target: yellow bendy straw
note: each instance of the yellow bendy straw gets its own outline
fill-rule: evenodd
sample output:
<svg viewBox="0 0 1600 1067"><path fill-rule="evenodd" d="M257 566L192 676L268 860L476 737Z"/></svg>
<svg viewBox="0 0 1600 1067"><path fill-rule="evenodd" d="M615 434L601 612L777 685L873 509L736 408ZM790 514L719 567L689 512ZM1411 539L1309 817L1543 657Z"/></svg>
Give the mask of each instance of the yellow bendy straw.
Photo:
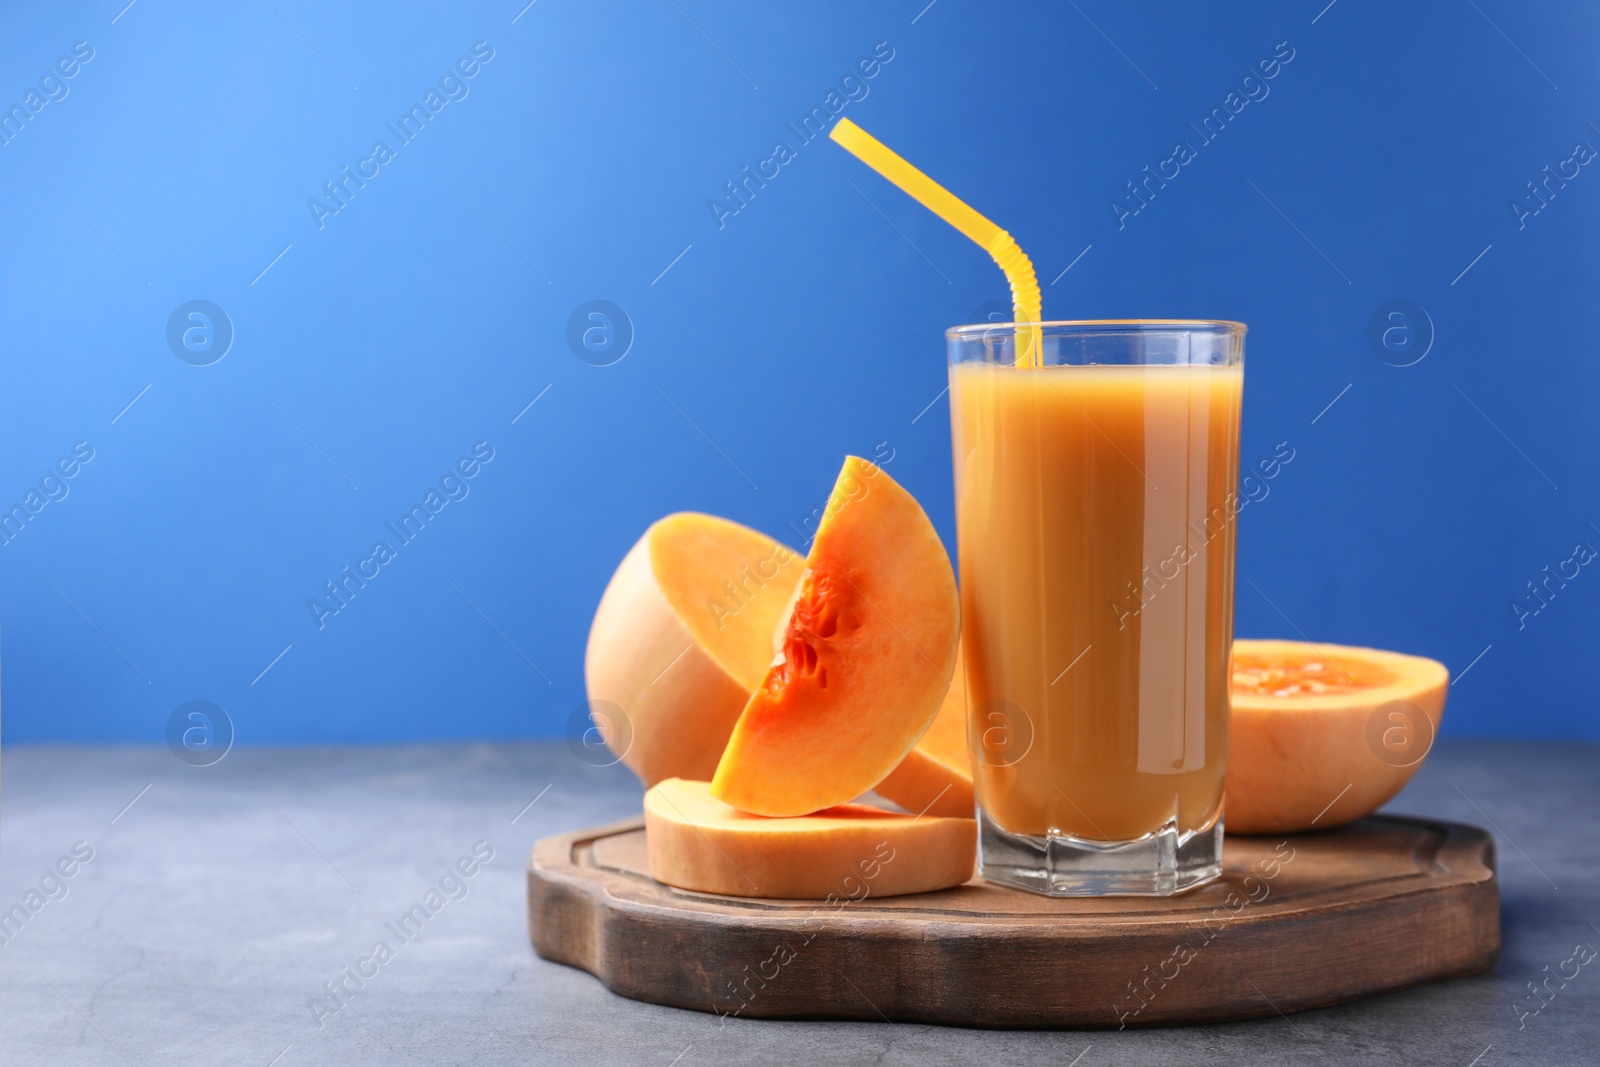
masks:
<svg viewBox="0 0 1600 1067"><path fill-rule="evenodd" d="M1013 318L1016 323L1037 324L1041 319L1041 294L1032 262L1009 233L984 217L849 119L841 118L830 131L830 138L985 250L1001 268L1010 286L1013 299ZM1036 324L1017 336L1016 366L1039 366L1040 332Z"/></svg>

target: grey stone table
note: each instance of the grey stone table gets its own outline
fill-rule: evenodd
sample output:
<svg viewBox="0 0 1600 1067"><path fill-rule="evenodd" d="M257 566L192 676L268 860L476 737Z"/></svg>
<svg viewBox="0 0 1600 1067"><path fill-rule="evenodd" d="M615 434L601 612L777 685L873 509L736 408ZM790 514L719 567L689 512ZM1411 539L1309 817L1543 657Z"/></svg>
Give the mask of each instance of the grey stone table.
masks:
<svg viewBox="0 0 1600 1067"><path fill-rule="evenodd" d="M1600 746L1474 742L1442 744L1392 809L1484 825L1497 836L1503 903L1504 952L1490 974L1287 1018L1194 1028L1117 1032L998 1032L916 1025L736 1020L622 1000L584 973L536 958L525 934L524 863L534 838L636 814L641 790L623 769L584 766L561 743L235 751L211 768L187 767L162 748L9 748L4 752L0 860L0 1064L349 1065L552 1063L695 1065L724 1063L1057 1064L1063 1065L1312 1063L1495 1065L1600 1063L1600 958L1561 979L1577 945L1600 946Z"/></svg>

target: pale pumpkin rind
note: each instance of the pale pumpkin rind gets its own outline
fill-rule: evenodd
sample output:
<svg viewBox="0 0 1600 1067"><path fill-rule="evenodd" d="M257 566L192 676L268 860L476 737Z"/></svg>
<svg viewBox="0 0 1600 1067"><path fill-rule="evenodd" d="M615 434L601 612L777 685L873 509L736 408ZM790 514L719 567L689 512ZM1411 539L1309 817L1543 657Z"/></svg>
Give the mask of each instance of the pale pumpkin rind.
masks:
<svg viewBox="0 0 1600 1067"><path fill-rule="evenodd" d="M1367 648L1285 641L1235 640L1233 648L1235 684L1231 697L1224 825L1230 834L1276 834L1335 827L1369 814L1395 796L1416 771L1438 731L1449 684L1448 669L1432 659ZM1238 682L1242 663L1290 664L1326 662L1340 683L1324 694L1301 692L1281 696L1240 689Z"/></svg>
<svg viewBox="0 0 1600 1067"><path fill-rule="evenodd" d="M774 819L744 813L711 797L707 783L670 778L654 786L644 797L647 843L652 878L665 884L693 891L747 897L848 901L931 891L962 884L973 876L977 823L971 819L910 815L857 804L841 805L808 816Z"/></svg>

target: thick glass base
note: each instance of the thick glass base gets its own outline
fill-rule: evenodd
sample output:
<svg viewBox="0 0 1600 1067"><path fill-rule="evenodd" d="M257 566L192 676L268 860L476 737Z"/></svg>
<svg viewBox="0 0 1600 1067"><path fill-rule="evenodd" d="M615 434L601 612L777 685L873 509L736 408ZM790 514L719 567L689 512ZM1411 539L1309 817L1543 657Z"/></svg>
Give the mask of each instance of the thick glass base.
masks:
<svg viewBox="0 0 1600 1067"><path fill-rule="evenodd" d="M1220 877L1224 834L1221 816L1207 829L1179 833L1174 821L1155 832L1130 841L1105 842L1059 835L1040 837L1012 834L997 826L979 806L979 872L990 881L1048 896L1142 895L1147 896L1171 896L1197 887Z"/></svg>

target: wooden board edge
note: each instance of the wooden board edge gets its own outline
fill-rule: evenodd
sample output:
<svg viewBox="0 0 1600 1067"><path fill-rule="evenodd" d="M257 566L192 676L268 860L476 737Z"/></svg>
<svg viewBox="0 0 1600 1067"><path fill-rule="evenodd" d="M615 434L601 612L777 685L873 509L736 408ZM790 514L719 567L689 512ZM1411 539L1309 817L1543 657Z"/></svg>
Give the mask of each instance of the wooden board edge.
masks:
<svg viewBox="0 0 1600 1067"><path fill-rule="evenodd" d="M715 999L715 978L696 962L678 961L678 974L662 975L660 952L637 951L643 946L671 943L670 908L618 898L612 887L636 880L624 872L580 870L572 864L573 847L611 834L639 829L643 820L636 817L589 830L543 839L531 851L528 868L530 937L540 956L590 972L617 995L711 1014L761 1018L882 1019L1001 1029L1097 1029L1195 1024L1269 1016L1280 1011L1304 1011L1479 973L1493 966L1500 949L1499 899L1492 838L1475 828L1433 820L1414 819L1445 830L1437 857L1454 878L1453 883L1343 908L1327 907L1309 920L1320 926L1352 920L1351 912L1379 912L1391 935L1376 940L1387 948L1410 932L1436 925L1447 910L1462 937L1444 936L1445 951L1414 965L1390 952L1385 977L1356 992L1330 983L1302 983L1297 993L1276 988L1273 973L1259 974L1253 996L1214 997L1215 987L1197 981L1209 1000L1188 996L1163 999L1130 1019L1118 1016L1108 997L1103 1012L1082 1005L1030 1011L1027 1007L954 1003L950 998L917 998L903 1004L898 989L834 982L819 974L790 983L814 998L824 989L822 1007L804 1007L789 996ZM794 916L754 913L747 915L717 914L706 922L724 942L720 955L769 965L771 938L792 934ZM914 943L928 941L926 924L914 939L891 917L863 919L857 948L888 947L904 952ZM1145 929L1123 933L1119 954L1135 960L1154 951L1177 930L1150 923ZM1347 959L1352 942L1335 934L1320 965L1329 977L1342 975L1352 964L1372 963L1370 952ZM1240 926L1228 956L1248 954L1252 927ZM952 943L980 936L951 922ZM954 974L964 969L932 958L926 963ZM1048 949L1048 938L1035 938L1036 944Z"/></svg>

